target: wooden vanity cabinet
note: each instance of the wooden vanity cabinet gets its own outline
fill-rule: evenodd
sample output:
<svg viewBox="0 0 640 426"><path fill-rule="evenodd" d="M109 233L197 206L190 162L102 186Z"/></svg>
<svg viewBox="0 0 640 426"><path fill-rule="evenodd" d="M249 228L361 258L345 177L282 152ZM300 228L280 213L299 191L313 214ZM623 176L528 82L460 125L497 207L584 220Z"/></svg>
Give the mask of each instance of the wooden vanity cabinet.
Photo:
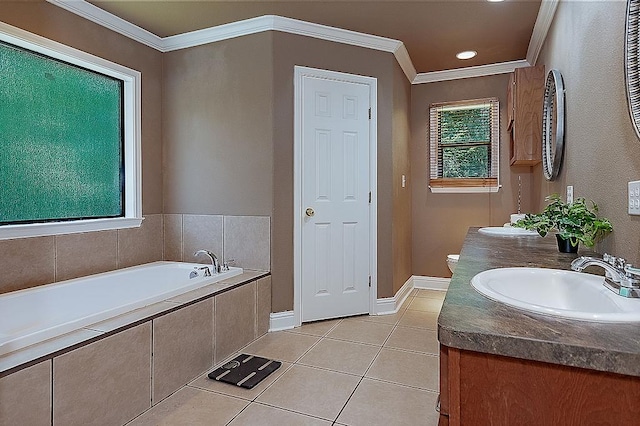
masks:
<svg viewBox="0 0 640 426"><path fill-rule="evenodd" d="M440 345L440 426L479 425L537 425L541 426L574 425L637 425L640 418L640 377L628 376L585 369L462 350Z"/></svg>
<svg viewBox="0 0 640 426"><path fill-rule="evenodd" d="M542 142L542 114L545 83L545 71L544 66L517 68L510 76L510 80L507 89L507 126L510 142L510 165L525 165L532 166L541 162Z"/></svg>

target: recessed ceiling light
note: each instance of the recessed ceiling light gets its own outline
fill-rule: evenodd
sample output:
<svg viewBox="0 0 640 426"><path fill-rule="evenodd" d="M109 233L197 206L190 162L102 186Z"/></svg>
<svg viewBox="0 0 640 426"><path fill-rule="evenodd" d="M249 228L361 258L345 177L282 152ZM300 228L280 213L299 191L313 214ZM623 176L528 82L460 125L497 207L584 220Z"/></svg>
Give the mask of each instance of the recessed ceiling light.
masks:
<svg viewBox="0 0 640 426"><path fill-rule="evenodd" d="M486 0L489 2L501 2L505 0L503 0Z"/></svg>
<svg viewBox="0 0 640 426"><path fill-rule="evenodd" d="M456 54L456 56L457 58L463 60L470 59L476 56L478 52L474 51L463 51Z"/></svg>

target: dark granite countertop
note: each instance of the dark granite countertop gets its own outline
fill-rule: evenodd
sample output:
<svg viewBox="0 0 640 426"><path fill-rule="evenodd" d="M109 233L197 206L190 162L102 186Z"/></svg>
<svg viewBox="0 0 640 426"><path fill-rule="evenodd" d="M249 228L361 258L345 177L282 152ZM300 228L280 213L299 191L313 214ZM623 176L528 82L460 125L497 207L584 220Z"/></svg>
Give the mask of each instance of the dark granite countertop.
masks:
<svg viewBox="0 0 640 426"><path fill-rule="evenodd" d="M454 348L577 367L635 376L640 376L640 323L600 323L565 319L542 315L514 308L491 300L478 293L470 284L471 278L479 272L500 267L543 267L570 270L570 263L577 255L558 253L554 236L540 237L500 237L481 235L476 228L470 228L438 319L438 338L441 344ZM593 254L581 251L579 255Z"/></svg>

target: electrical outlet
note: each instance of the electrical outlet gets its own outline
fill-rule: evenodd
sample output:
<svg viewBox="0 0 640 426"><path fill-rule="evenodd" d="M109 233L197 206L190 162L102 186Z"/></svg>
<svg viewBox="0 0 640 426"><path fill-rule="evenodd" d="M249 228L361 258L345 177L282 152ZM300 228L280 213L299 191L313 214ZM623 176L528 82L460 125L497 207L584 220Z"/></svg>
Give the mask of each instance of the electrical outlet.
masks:
<svg viewBox="0 0 640 426"><path fill-rule="evenodd" d="M566 200L567 204L569 204L573 202L574 197L573 186L569 185L568 187L567 185L566 196Z"/></svg>
<svg viewBox="0 0 640 426"><path fill-rule="evenodd" d="M628 183L628 215L640 215L640 181L632 181Z"/></svg>

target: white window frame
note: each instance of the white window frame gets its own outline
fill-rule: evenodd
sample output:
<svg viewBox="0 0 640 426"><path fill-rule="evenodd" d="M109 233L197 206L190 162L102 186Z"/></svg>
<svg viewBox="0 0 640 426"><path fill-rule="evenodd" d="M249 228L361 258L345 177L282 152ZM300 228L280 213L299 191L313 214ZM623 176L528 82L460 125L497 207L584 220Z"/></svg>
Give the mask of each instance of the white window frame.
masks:
<svg viewBox="0 0 640 426"><path fill-rule="evenodd" d="M0 40L60 60L121 80L124 88L124 162L125 184L124 216L115 218L103 218L27 224L4 225L0 226L0 240L105 230L136 227L140 226L142 221L141 148L141 73L134 70L31 33L4 23L0 22Z"/></svg>
<svg viewBox="0 0 640 426"><path fill-rule="evenodd" d="M429 153L430 157L429 162L430 166L429 183L430 191L434 193L489 193L498 192L500 186L500 157L499 153L500 141L500 122L499 118L500 114L499 102L497 98L486 98L482 99L478 99L448 102L434 103L430 105L429 112ZM491 122L491 159L492 169L495 169L495 174L496 184L488 186L486 185L466 185L462 184L466 178L459 178L461 185L450 186L452 185L443 186L431 185L431 181L434 179L432 171L438 169L438 146L439 142L438 133L438 110L442 108L454 108L477 107L478 105L492 103L492 108L491 115L496 119Z"/></svg>

